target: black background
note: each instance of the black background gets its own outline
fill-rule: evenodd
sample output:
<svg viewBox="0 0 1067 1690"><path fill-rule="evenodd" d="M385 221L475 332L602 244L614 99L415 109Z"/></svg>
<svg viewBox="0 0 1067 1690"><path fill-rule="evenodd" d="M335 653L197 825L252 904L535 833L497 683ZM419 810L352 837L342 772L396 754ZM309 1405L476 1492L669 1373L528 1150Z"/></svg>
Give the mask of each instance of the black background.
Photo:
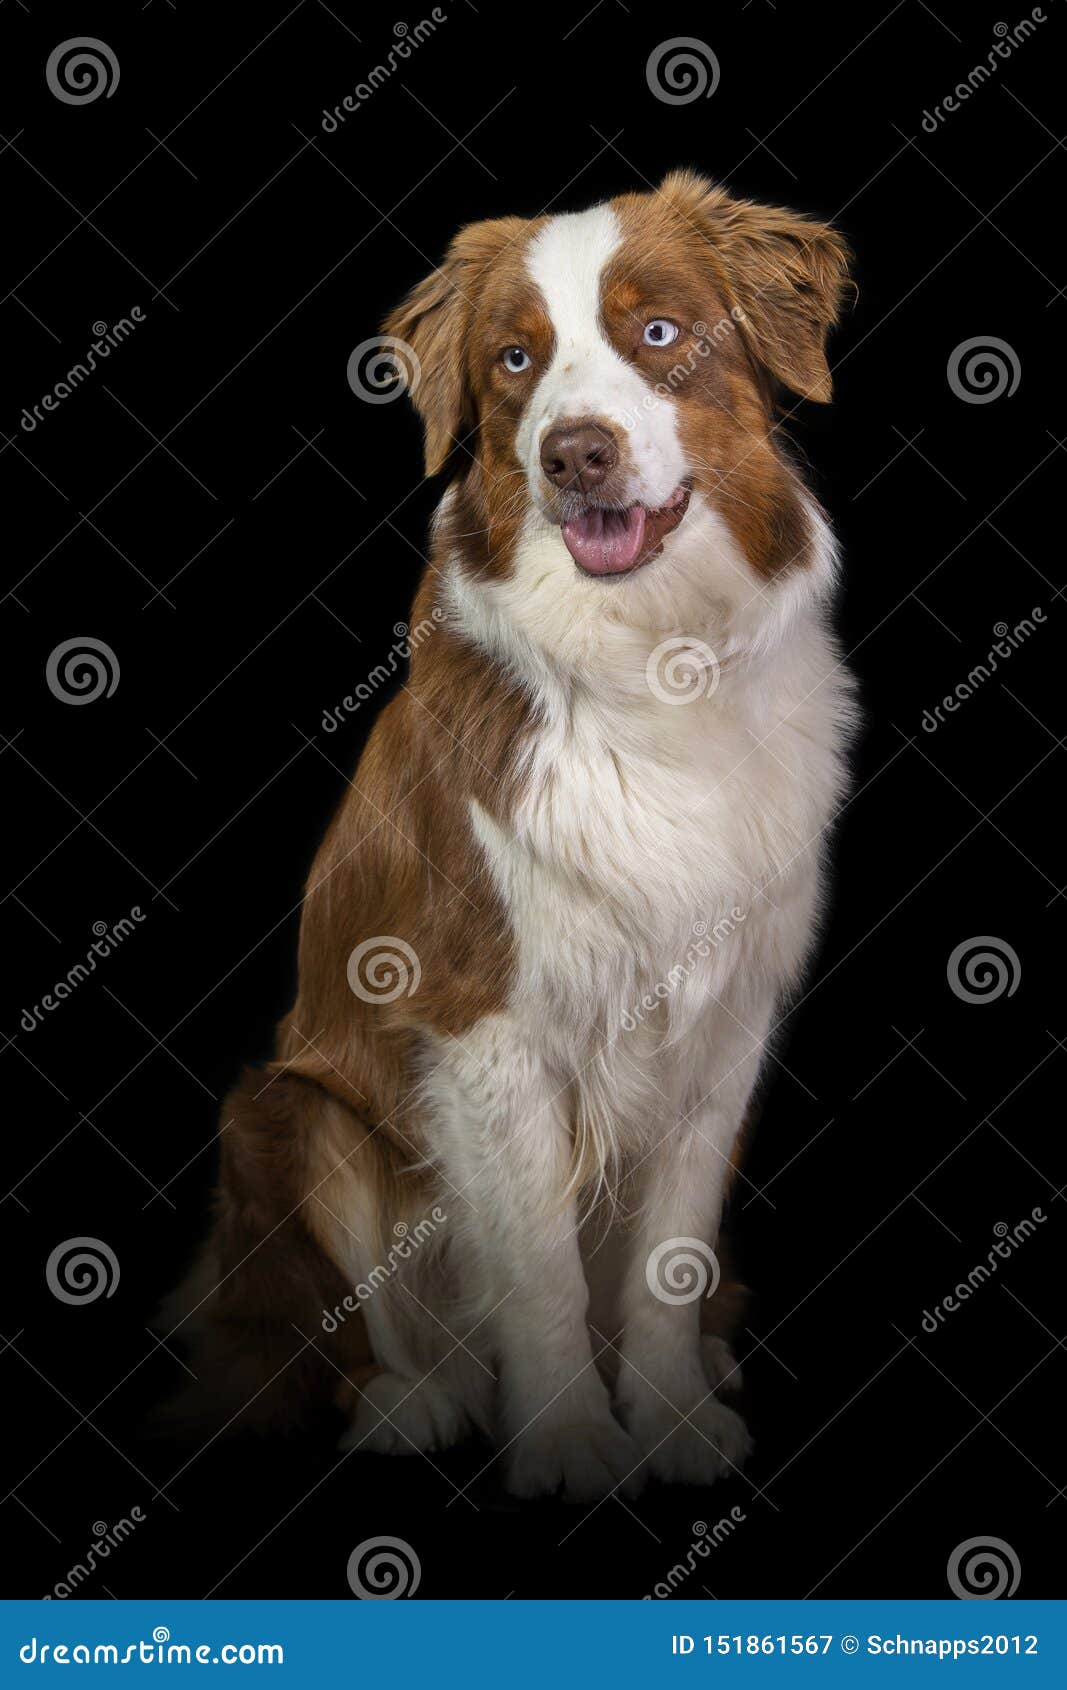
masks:
<svg viewBox="0 0 1067 1690"><path fill-rule="evenodd" d="M447 22L332 135L320 121L388 52L399 17L319 1L228 9L152 1L146 8L4 7L4 495L11 594L3 604L9 893L2 907L7 1167L3 1401L16 1415L2 1520L17 1563L9 1594L43 1595L133 1505L146 1520L80 1593L347 1597L346 1558L363 1538L402 1536L420 1557L420 1596L642 1596L732 1507L745 1519L678 1590L681 1595L945 1595L951 1551L973 1535L1002 1537L1020 1560L1022 1596L1051 1594L1067 1477L1062 1431L1041 1410L1063 1399L1062 999L1047 989L1062 951L1061 439L1064 150L1057 137L1065 9L1046 0L1047 21L932 135L921 120L987 53L1014 9L906 0L842 12L760 0L714 6L445 7ZM757 1450L747 1477L710 1492L649 1491L635 1507L511 1506L500 1489L479 1447L434 1460L340 1459L326 1441L178 1454L141 1436L142 1417L182 1375L146 1327L205 1223L218 1101L244 1061L264 1058L291 993L302 880L369 726L371 707L328 735L321 718L383 658L407 616L439 487L421 482L419 429L408 406L361 403L345 380L349 355L468 219L578 208L691 164L743 193L832 217L855 245L859 296L834 338L835 406L800 406L788 427L844 543L840 631L862 683L867 723L836 845L836 898L823 949L768 1072L762 1122L734 1202L735 1231L757 1300L740 1347ZM49 1293L44 1266L56 1243L85 1234L106 1241L122 1267L114 1295L74 1308ZM51 48L80 33L104 36L121 66L113 96L68 106L45 83ZM659 42L685 34L708 43L722 72L713 97L671 106L650 92L645 65ZM113 696L72 708L46 686L48 654L64 639L104 640L121 668ZM946 375L952 350L975 335L1008 341L1022 372L1017 390L984 404L961 400ZM969 1004L949 989L948 957L971 936L991 936L1018 956L1014 994ZM135 904L145 921L73 996L28 1033L19 1017ZM109 360L30 434L19 418L133 305L145 320ZM920 1320L1036 1204L1045 1223L934 1336ZM996 634L1038 607L1046 621L932 734L921 719L988 654Z"/></svg>

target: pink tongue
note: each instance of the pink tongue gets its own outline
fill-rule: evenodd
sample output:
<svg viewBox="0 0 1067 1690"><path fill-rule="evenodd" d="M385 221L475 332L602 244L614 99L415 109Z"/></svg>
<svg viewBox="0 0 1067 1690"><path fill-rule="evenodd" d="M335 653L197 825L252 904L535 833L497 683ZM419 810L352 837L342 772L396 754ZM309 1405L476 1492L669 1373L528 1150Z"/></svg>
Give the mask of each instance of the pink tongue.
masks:
<svg viewBox="0 0 1067 1690"><path fill-rule="evenodd" d="M601 575L625 572L632 568L640 555L644 539L646 511L638 504L623 511L592 510L564 524L562 530L564 542L578 566L590 574Z"/></svg>

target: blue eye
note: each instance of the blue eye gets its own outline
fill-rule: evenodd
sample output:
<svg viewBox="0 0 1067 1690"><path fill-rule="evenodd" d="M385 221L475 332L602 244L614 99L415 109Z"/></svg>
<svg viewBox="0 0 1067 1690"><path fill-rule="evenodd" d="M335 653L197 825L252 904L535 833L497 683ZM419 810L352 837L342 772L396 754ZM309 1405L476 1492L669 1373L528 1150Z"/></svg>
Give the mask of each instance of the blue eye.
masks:
<svg viewBox="0 0 1067 1690"><path fill-rule="evenodd" d="M653 319L644 326L643 339L645 343L654 346L662 346L670 344L677 339L679 332L678 326L674 323L667 319Z"/></svg>
<svg viewBox="0 0 1067 1690"><path fill-rule="evenodd" d="M513 346L506 349L502 355L502 360L506 369L512 373L519 373L529 367L531 363L531 359L524 349L518 346Z"/></svg>

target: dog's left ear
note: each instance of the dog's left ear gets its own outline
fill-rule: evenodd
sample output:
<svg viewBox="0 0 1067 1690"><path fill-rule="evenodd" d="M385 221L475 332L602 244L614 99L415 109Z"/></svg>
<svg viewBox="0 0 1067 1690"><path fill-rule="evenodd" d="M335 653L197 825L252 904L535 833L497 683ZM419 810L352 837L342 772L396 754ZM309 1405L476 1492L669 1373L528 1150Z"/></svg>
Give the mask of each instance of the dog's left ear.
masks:
<svg viewBox="0 0 1067 1690"><path fill-rule="evenodd" d="M501 218L468 225L454 238L441 266L419 283L383 325L383 334L405 344L415 356L412 360L397 348L397 362L409 374L409 393L423 422L425 435L425 472L428 477L441 472L458 440L473 429L477 420L467 367L467 348L470 325L486 267L524 228L521 218Z"/></svg>
<svg viewBox="0 0 1067 1690"><path fill-rule="evenodd" d="M825 351L827 333L836 321L848 279L849 248L834 228L786 209L735 199L720 187L685 170L669 174L658 191L676 213L708 242L722 281L755 357L794 394L825 403L831 398L832 384Z"/></svg>

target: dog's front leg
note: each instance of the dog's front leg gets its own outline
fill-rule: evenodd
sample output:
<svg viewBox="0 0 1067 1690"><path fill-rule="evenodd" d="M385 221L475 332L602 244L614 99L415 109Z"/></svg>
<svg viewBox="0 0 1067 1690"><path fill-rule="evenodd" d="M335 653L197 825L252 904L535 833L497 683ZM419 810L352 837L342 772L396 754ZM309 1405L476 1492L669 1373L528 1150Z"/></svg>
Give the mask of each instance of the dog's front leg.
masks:
<svg viewBox="0 0 1067 1690"><path fill-rule="evenodd" d="M741 1416L714 1397L702 1358L700 1308L718 1274L714 1250L730 1168L730 1156L758 1064L758 1052L751 1052L689 1117L674 1123L639 1172L638 1220L632 1231L622 1288L623 1333L617 1399L623 1418L647 1459L648 1471L666 1481L706 1483L739 1470L751 1444Z"/></svg>
<svg viewBox="0 0 1067 1690"><path fill-rule="evenodd" d="M612 1414L609 1395L594 1362L586 1318L588 1295L579 1250L575 1201L568 1191L572 1148L562 1088L551 1078L525 1033L507 1017L493 1017L450 1045L426 1086L436 1130L432 1154L464 1201L454 1203L463 1295L476 1301L490 1334L499 1369L499 1417L509 1490L524 1497L562 1490L571 1501L591 1501L619 1487L632 1495L640 1481L640 1454Z"/></svg>

